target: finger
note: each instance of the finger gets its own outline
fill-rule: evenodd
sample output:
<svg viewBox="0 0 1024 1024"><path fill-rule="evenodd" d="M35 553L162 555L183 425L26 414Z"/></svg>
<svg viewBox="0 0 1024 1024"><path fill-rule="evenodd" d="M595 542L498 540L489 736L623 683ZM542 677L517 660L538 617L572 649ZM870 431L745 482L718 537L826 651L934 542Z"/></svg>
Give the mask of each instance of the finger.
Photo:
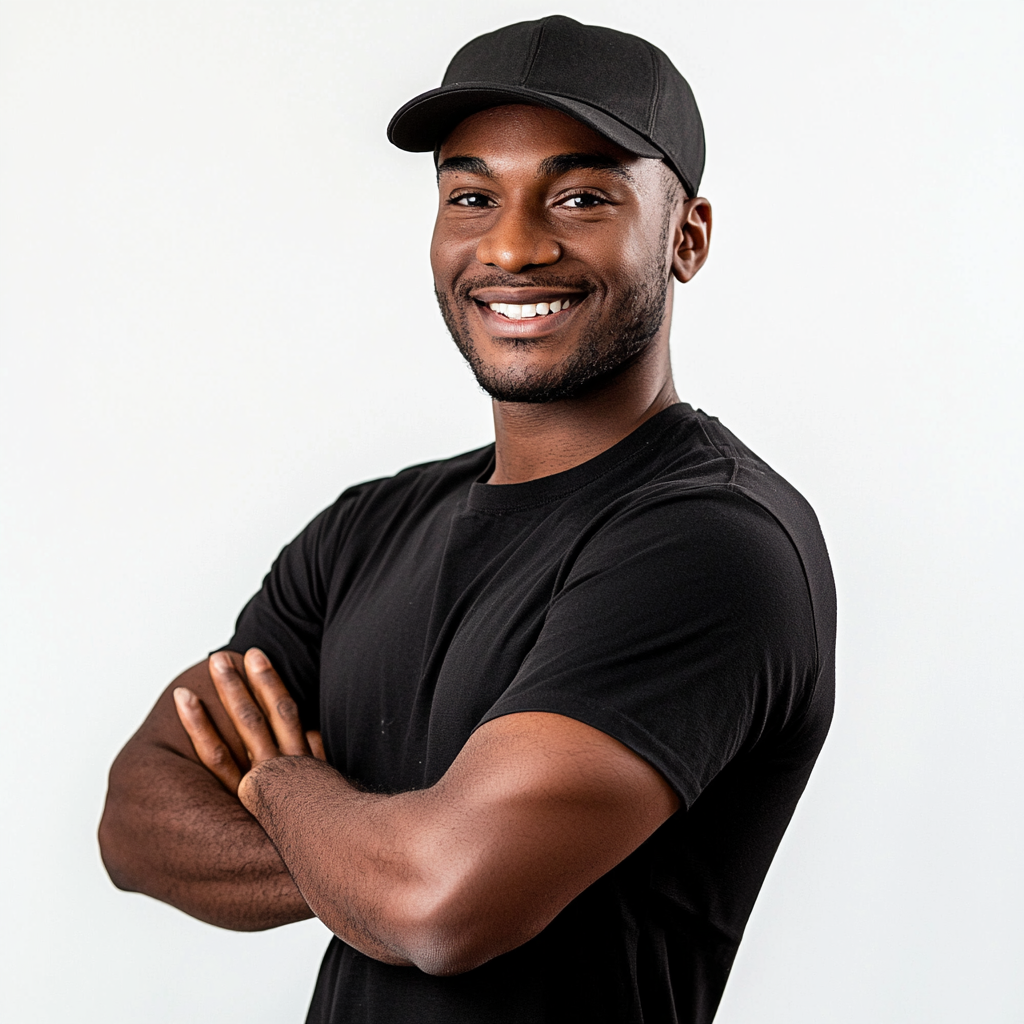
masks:
<svg viewBox="0 0 1024 1024"><path fill-rule="evenodd" d="M238 785L243 775L235 762L230 750L211 721L197 696L188 688L178 687L173 692L175 706L180 720L202 764L233 794L237 793Z"/></svg>
<svg viewBox="0 0 1024 1024"><path fill-rule="evenodd" d="M257 648L251 648L246 652L244 663L249 684L270 726L280 752L287 755L309 755L311 751L301 723L298 707L264 653Z"/></svg>
<svg viewBox="0 0 1024 1024"><path fill-rule="evenodd" d="M279 750L264 715L249 689L244 678L228 655L222 651L210 656L210 673L216 690L226 711L246 748L250 760L253 764L278 756Z"/></svg>
<svg viewBox="0 0 1024 1024"><path fill-rule="evenodd" d="M326 761L326 755L320 731L314 730L307 730L306 736L309 747L313 757L321 760Z"/></svg>

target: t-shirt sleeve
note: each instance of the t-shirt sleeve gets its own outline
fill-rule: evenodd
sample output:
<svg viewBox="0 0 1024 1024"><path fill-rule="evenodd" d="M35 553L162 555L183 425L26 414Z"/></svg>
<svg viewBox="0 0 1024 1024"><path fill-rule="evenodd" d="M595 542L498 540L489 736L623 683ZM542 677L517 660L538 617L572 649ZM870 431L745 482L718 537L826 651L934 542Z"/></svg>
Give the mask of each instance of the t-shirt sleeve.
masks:
<svg viewBox="0 0 1024 1024"><path fill-rule="evenodd" d="M319 728L319 697L320 655L331 566L346 525L346 517L354 497L354 489L316 517L278 556L258 591L244 607L237 620L234 634L224 649L242 652L255 645L265 652L298 704L304 728Z"/></svg>
<svg viewBox="0 0 1024 1024"><path fill-rule="evenodd" d="M780 730L810 697L818 670L812 608L802 563L788 535L771 515L746 497L724 490L717 493L654 498L611 517L580 549L554 596L538 639L515 678L482 721L517 712L546 711L577 719L618 739L659 770L688 807L722 768L768 730Z"/></svg>

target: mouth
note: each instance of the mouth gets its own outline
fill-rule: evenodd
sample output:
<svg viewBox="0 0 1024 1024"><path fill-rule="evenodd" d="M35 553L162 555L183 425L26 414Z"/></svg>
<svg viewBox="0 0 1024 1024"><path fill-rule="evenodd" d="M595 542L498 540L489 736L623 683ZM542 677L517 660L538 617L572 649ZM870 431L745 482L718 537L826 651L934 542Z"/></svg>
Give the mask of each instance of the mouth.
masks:
<svg viewBox="0 0 1024 1024"><path fill-rule="evenodd" d="M483 288L471 293L470 297L485 319L492 327L500 330L502 325L518 334L546 333L564 319L568 311L577 307L587 298L586 293L558 291L534 287L524 288Z"/></svg>
<svg viewBox="0 0 1024 1024"><path fill-rule="evenodd" d="M556 299L534 303L527 303L521 304L500 302L480 303L492 311L510 320L522 320L537 317L546 317L569 308L572 300L567 298L563 300Z"/></svg>

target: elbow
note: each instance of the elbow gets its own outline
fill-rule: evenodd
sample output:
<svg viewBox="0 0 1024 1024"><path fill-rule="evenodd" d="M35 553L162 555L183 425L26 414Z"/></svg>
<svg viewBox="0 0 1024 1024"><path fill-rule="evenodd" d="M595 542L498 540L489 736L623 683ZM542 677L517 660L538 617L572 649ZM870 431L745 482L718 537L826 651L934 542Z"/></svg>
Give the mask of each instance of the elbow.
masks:
<svg viewBox="0 0 1024 1024"><path fill-rule="evenodd" d="M390 892L393 902L387 907L377 907L377 914L370 920L364 909L346 899L342 901L316 899L316 894L307 894L307 899L316 916L341 940L369 957L394 966L414 967L428 975L446 977L465 973L520 943L516 942L499 949L486 929L463 912L458 914L448 901L438 899L431 894L396 886Z"/></svg>
<svg viewBox="0 0 1024 1024"><path fill-rule="evenodd" d="M493 955L466 940L465 936L454 934L447 928L422 930L410 944L408 950L409 962L423 973L438 977L449 977L464 973L487 962Z"/></svg>
<svg viewBox="0 0 1024 1024"><path fill-rule="evenodd" d="M418 956L412 964L425 974L437 977L450 977L465 973L485 963L494 956L481 954L476 951L451 948L436 948L424 955Z"/></svg>
<svg viewBox="0 0 1024 1024"><path fill-rule="evenodd" d="M485 963L496 955L477 945L466 941L464 936L452 934L443 928L430 932L421 932L406 944L402 963L416 968L425 974L437 977L450 977L465 973Z"/></svg>
<svg viewBox="0 0 1024 1024"><path fill-rule="evenodd" d="M428 857L403 859L401 871L382 871L370 884L353 882L347 873L327 879L296 878L312 912L341 940L367 956L391 965L413 967L430 976L449 977L465 973L517 948L537 935L565 905L544 898L544 891L530 890L480 859Z"/></svg>
<svg viewBox="0 0 1024 1024"><path fill-rule="evenodd" d="M480 936L458 932L448 928L440 927L418 937L418 941L409 948L409 961L423 973L439 977L448 977L462 974L481 966L502 953L508 952L522 944L533 936L509 937L497 935Z"/></svg>
<svg viewBox="0 0 1024 1024"><path fill-rule="evenodd" d="M97 836L101 860L111 881L117 889L128 892L139 891L130 868L130 858L126 857L123 843L113 819L109 805L105 810L99 826Z"/></svg>
<svg viewBox="0 0 1024 1024"><path fill-rule="evenodd" d="M137 865L137 853L134 833L138 828L139 812L127 795L131 790L125 784L122 766L125 759L123 750L111 768L103 811L97 832L97 838L101 860L111 881L117 889L128 892L140 892Z"/></svg>
<svg viewBox="0 0 1024 1024"><path fill-rule="evenodd" d="M450 896L439 900L425 899L412 904L414 912L405 914L401 929L404 951L407 961L424 973L434 976L445 977L463 974L523 944L539 932L544 925L531 928L528 923L498 909L498 901Z"/></svg>
<svg viewBox="0 0 1024 1024"><path fill-rule="evenodd" d="M143 892L145 883L145 863L141 855L139 840L138 809L112 786L108 792L97 833L97 839L101 861L112 883L117 889L127 892Z"/></svg>

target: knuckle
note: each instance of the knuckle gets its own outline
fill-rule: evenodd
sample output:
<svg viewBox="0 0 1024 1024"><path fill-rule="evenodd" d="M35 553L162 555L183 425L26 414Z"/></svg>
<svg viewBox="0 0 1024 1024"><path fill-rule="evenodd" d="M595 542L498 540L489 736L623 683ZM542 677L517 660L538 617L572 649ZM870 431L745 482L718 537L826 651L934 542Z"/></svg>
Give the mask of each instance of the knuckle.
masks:
<svg viewBox="0 0 1024 1024"><path fill-rule="evenodd" d="M208 758L210 766L216 768L221 768L234 767L234 761L228 749L222 745L218 745L209 752Z"/></svg>
<svg viewBox="0 0 1024 1024"><path fill-rule="evenodd" d="M238 711L238 716L242 724L250 728L258 728L264 724L264 719L260 710L253 704L247 701Z"/></svg>
<svg viewBox="0 0 1024 1024"><path fill-rule="evenodd" d="M299 723L299 714L296 702L290 697L283 697L276 702L276 709L277 713L284 722L290 725Z"/></svg>

